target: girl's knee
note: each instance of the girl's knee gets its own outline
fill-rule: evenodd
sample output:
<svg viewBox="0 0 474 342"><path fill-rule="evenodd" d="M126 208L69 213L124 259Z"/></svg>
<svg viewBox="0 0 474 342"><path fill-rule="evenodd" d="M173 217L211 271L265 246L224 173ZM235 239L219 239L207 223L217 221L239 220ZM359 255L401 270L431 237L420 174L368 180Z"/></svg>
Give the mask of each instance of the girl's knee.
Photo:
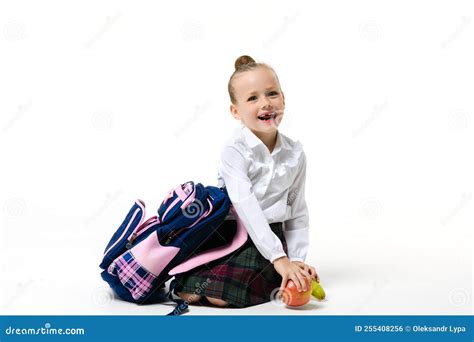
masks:
<svg viewBox="0 0 474 342"><path fill-rule="evenodd" d="M221 299L209 297L206 297L209 302L214 305L221 307L225 307L229 305L227 302Z"/></svg>
<svg viewBox="0 0 474 342"><path fill-rule="evenodd" d="M202 297L203 296L192 293L178 292L177 292L177 295L190 304L198 302Z"/></svg>

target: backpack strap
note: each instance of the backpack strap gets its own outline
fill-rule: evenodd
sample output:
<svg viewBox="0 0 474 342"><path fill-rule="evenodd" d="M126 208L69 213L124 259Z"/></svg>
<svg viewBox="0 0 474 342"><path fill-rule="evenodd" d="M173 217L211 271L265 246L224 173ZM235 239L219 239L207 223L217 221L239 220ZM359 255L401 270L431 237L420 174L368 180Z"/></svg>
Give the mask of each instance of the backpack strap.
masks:
<svg viewBox="0 0 474 342"><path fill-rule="evenodd" d="M168 224L171 219L171 221L177 216L179 216L179 213L186 208L197 199L201 204L206 196L206 192L204 191L204 187L200 184L195 185L194 182L190 181L179 185L173 189L171 189L165 197L162 203L158 209L158 221L164 224ZM197 187L199 190L199 195Z"/></svg>
<svg viewBox="0 0 474 342"><path fill-rule="evenodd" d="M128 239L126 246L127 249L131 249L133 245L134 240L141 235L146 232L151 227L159 223L159 220L157 216L153 216L148 219L144 222L135 228L134 230Z"/></svg>
<svg viewBox="0 0 474 342"><path fill-rule="evenodd" d="M177 284L177 283L176 279L173 279L170 283L170 288L166 298L176 303L176 305L173 311L166 315L169 316L177 316L182 314L188 311L188 303L182 299L178 297L180 299L174 298L173 299L173 295L176 295L175 291Z"/></svg>

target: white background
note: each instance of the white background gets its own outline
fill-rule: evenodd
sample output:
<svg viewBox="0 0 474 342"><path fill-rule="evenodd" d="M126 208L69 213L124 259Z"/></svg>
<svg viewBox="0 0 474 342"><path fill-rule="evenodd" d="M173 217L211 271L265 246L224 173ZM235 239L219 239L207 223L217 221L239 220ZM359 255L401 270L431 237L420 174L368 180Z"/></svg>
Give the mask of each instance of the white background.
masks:
<svg viewBox="0 0 474 342"><path fill-rule="evenodd" d="M168 189L189 180L215 186L220 148L238 123L230 116L227 83L238 55L248 54L275 67L286 96L287 108L281 131L304 145L308 160L306 197L310 209L311 247L308 262L315 266L328 295L326 302L315 302L296 312L269 303L244 310L192 308L194 314L472 314L473 148L473 77L474 7L471 1L291 1L175 1L171 2L135 1L42 1L7 1L0 3L0 275L0 311L4 314L163 314L171 308L163 305L141 307L115 299L100 278L98 266L104 247L137 197L146 201L151 216Z"/></svg>

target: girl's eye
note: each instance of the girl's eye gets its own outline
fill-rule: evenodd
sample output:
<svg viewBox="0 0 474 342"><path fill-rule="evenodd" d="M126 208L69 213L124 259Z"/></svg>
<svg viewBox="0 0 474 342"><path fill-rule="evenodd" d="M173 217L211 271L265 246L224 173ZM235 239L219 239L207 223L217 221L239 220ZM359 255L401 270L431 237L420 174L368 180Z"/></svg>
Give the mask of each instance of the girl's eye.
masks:
<svg viewBox="0 0 474 342"><path fill-rule="evenodd" d="M267 96L276 96L280 94L276 91L269 91L271 92L267 93ZM254 96L249 97L247 101L253 101L257 100L257 96L254 95Z"/></svg>

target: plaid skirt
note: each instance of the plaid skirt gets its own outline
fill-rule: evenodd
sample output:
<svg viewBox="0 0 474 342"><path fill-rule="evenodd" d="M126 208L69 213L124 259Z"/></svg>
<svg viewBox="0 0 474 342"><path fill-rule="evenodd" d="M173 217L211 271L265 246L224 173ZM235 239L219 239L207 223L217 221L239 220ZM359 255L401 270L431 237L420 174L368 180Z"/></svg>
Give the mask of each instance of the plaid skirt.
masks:
<svg viewBox="0 0 474 342"><path fill-rule="evenodd" d="M232 307L242 308L271 301L271 294L275 289L280 287L282 278L275 270L273 264L263 257L255 246L249 236L247 242L232 254L206 264L182 274L176 275L176 291L183 292L221 299L227 302ZM273 223L269 226L281 241L286 254L287 252L287 245L283 233L282 223ZM236 224L234 220L227 220L222 224Z"/></svg>

